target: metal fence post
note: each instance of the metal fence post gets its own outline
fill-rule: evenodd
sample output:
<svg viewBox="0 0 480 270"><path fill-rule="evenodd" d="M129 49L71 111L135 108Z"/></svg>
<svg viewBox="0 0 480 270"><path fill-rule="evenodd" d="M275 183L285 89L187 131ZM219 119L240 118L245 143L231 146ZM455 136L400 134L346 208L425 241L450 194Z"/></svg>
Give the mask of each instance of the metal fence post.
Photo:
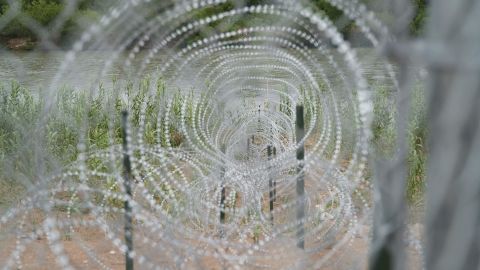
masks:
<svg viewBox="0 0 480 270"><path fill-rule="evenodd" d="M224 230L223 225L225 222L225 202L226 198L225 181L225 163L221 165L220 173L221 189L220 208L220 215L219 217L221 225L221 237L225 236L224 235ZM225 154L225 145L222 145L221 148L222 153Z"/></svg>
<svg viewBox="0 0 480 270"><path fill-rule="evenodd" d="M305 231L304 227L305 209L305 202L304 179L304 173L303 169L304 165L304 143L302 143L298 146L296 154L298 163L297 170L296 192L297 196L297 226L297 247L304 249L304 237ZM297 144L301 142L304 137L304 113L303 106L299 105L300 106L296 106L296 136Z"/></svg>
<svg viewBox="0 0 480 270"><path fill-rule="evenodd" d="M276 179L274 179L273 182L273 200L275 203L276 199ZM276 157L276 147L273 147L273 157Z"/></svg>
<svg viewBox="0 0 480 270"><path fill-rule="evenodd" d="M125 254L125 270L134 270L133 257L132 258L133 251L133 224L132 207L130 201L132 198L131 175L131 165L129 152L128 137L128 111L122 111L122 129L123 151L124 182L124 187L127 198L124 203L125 217L125 222L124 229L126 249Z"/></svg>
<svg viewBox="0 0 480 270"><path fill-rule="evenodd" d="M273 211L274 207L273 202L274 204L274 198L273 181L271 171L271 167L269 164L268 168L269 186L269 204L270 216L270 220L273 227L274 222ZM272 158L272 146L268 145L267 147L267 151L268 159L270 162Z"/></svg>

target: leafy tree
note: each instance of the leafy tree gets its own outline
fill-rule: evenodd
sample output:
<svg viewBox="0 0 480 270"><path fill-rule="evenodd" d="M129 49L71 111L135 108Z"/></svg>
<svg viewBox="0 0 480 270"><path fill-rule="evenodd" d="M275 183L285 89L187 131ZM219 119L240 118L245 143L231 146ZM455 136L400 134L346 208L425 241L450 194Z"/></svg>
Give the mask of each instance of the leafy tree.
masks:
<svg viewBox="0 0 480 270"><path fill-rule="evenodd" d="M23 0L21 3L21 7L23 14L27 15L38 22L40 25L46 26L52 22L60 13L64 8L63 4L59 3L55 1L41 0ZM13 37L33 37L33 32L18 19L15 19L7 25L0 33L0 35L4 36ZM6 13L11 7L7 4L2 4L2 14Z"/></svg>
<svg viewBox="0 0 480 270"><path fill-rule="evenodd" d="M41 25L48 28L59 15L65 7L65 0L20 0L22 14L31 18ZM72 14L70 19L66 22L57 34L56 38L60 43L66 41L65 37L77 34L76 32L82 32L74 21L87 17L89 21L93 21L99 17L98 13L92 9L97 5L94 0L84 0L78 2L78 9ZM17 18L13 20L0 31L0 36L8 38L13 38L15 37L36 39L35 33L31 31L30 27L24 24L21 19ZM0 15L6 13L11 8L7 0L0 0Z"/></svg>
<svg viewBox="0 0 480 270"><path fill-rule="evenodd" d="M66 0L18 0L21 5L21 11L38 22L38 23L47 28L64 9ZM67 35L71 35L79 31L78 28L74 22L78 19L86 16L90 19L94 19L98 17L98 11L106 10L113 2L109 0L96 1L94 0L78 0L78 10L73 14L71 19L67 22L59 34L59 40L63 39ZM312 0L311 2L316 9L322 12L332 20L344 35L347 36L356 31L354 23L343 16L343 12L330 4L328 0ZM417 35L421 34L427 14L426 10L428 5L428 0L410 0L416 6L416 13L410 25L411 34ZM14 37L29 37L35 39L35 34L18 19L15 19L0 31L0 36L9 38ZM369 8L374 10L380 18L387 20L392 17L383 7L383 0L362 0ZM200 18L231 9L233 6L227 3L216 7L207 8L197 12L194 17ZM245 16L245 17L235 21L230 30L247 26L259 21L268 23L269 18L258 19L254 16ZM253 5L268 4L272 1L266 0L242 0L245 5ZM0 16L9 10L9 0L0 0ZM160 6L166 6L164 0L153 0L158 2ZM216 25L212 25L212 30Z"/></svg>

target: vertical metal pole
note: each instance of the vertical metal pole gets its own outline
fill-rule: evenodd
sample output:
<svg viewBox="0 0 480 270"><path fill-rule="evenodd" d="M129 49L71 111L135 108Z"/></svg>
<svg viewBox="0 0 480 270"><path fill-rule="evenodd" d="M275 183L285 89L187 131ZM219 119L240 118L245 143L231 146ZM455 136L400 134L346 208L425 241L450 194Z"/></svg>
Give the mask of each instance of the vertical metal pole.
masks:
<svg viewBox="0 0 480 270"><path fill-rule="evenodd" d="M304 249L304 239L305 231L304 227L305 209L305 203L304 180L304 174L303 170L304 164L304 143L300 144L297 149L297 159L298 163L297 170L296 193L297 193L297 220L298 224L297 231L297 247ZM301 106L296 106L296 137L297 145L304 137L304 114L303 106L299 105Z"/></svg>
<svg viewBox="0 0 480 270"><path fill-rule="evenodd" d="M276 199L276 179L274 179L273 182L273 200L275 203ZM276 147L273 147L273 156L276 157Z"/></svg>
<svg viewBox="0 0 480 270"><path fill-rule="evenodd" d="M270 165L269 165L268 169L269 179L269 204L270 216L270 220L273 227L274 221L273 213L274 205L273 206L274 199L273 182ZM272 158L272 146L268 145L267 148L267 152L269 162Z"/></svg>
<svg viewBox="0 0 480 270"><path fill-rule="evenodd" d="M125 264L126 270L133 270L134 268L133 259L131 255L133 254L133 225L132 208L129 200L132 199L131 176L131 166L129 153L128 136L128 111L122 111L122 128L123 150L123 156L124 178L124 187L127 198L124 203L125 217L125 222L124 229L126 249L125 254Z"/></svg>
<svg viewBox="0 0 480 270"><path fill-rule="evenodd" d="M260 131L260 126L261 126L260 122L261 106L260 104L258 107L258 118L257 133L261 132Z"/></svg>
<svg viewBox="0 0 480 270"><path fill-rule="evenodd" d="M225 202L226 198L225 181L224 176L225 178L225 166L223 163L221 166L220 172L221 190L220 209L220 222L222 227L225 222ZM222 153L225 154L225 145L222 145L221 148ZM225 236L224 235L223 226L221 229L221 237Z"/></svg>
<svg viewBox="0 0 480 270"><path fill-rule="evenodd" d="M247 160L251 159L250 158L250 138L247 138Z"/></svg>
<svg viewBox="0 0 480 270"><path fill-rule="evenodd" d="M253 134L251 137L251 146L253 147L255 143L255 137ZM251 149L251 152L250 150L249 155L250 157L253 156L253 151L252 150L254 149Z"/></svg>
<svg viewBox="0 0 480 270"><path fill-rule="evenodd" d="M478 29L480 22L479 1L460 1L430 1L428 6L431 7L426 37L426 48L440 47L445 48L432 55L429 49L424 50L421 58L426 60L425 64L429 69L429 88L426 92L428 108L428 142L426 191L425 254L426 269L444 270L453 269L459 270L480 269L480 233L479 229L480 219L479 207L480 203L479 171L480 149L480 83L478 76L480 69L478 58L480 54L480 37Z"/></svg>

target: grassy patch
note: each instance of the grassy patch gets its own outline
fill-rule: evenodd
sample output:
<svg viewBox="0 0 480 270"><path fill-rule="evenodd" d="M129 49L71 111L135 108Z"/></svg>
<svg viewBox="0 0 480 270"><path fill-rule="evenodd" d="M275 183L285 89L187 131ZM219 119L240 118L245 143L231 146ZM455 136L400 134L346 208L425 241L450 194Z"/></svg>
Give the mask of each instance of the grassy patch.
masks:
<svg viewBox="0 0 480 270"><path fill-rule="evenodd" d="M159 112L164 108L168 98L173 98L172 110L170 114L173 119L180 119L181 109L183 100L182 93L178 92L169 97L165 96L163 81L157 81L153 92L148 77L136 86L128 82L124 88L116 84L113 90L106 90L101 85L94 96L88 96L86 91L82 91L66 88L59 90L48 113L45 113L46 103L43 99L33 96L32 92L15 82L0 84L0 178L3 186L0 195L5 193L12 188L6 186L7 181L15 180L18 186L29 186L28 182L20 184L17 179L26 179L33 184L40 173L46 175L78 160L79 144L82 141L87 152L101 151L112 145L121 143L120 113L124 109L130 110L131 124L134 132L140 127L142 106L146 106L144 118L145 126L143 131L144 143L153 145L159 143L166 147L164 119L158 119ZM171 124L169 128L169 137L173 147L179 146L183 142L184 138L176 125ZM99 163L96 158L87 158L87 164L88 168L97 168ZM38 172L44 168L48 171ZM190 98L187 102L194 100Z"/></svg>
<svg viewBox="0 0 480 270"><path fill-rule="evenodd" d="M416 204L422 201L425 184L427 152L426 143L427 131L425 93L423 86L418 85L413 88L411 99L411 103L408 127L408 155L407 159L408 173L406 197L410 204ZM374 147L375 155L380 157L389 158L393 156L396 150L396 131L395 126L396 112L395 99L392 92L385 87L376 87L374 103L374 111L375 117L372 126L372 130L373 134L372 143Z"/></svg>

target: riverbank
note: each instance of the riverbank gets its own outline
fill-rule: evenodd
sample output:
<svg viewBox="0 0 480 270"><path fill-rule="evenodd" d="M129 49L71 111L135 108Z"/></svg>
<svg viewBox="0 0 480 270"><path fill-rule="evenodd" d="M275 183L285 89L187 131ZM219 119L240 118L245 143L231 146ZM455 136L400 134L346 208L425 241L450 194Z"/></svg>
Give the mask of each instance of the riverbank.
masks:
<svg viewBox="0 0 480 270"><path fill-rule="evenodd" d="M5 48L9 50L16 51L30 51L37 47L38 42L37 42L31 39L33 38L27 37L20 37L10 38L2 37L4 38L0 38L0 44Z"/></svg>

